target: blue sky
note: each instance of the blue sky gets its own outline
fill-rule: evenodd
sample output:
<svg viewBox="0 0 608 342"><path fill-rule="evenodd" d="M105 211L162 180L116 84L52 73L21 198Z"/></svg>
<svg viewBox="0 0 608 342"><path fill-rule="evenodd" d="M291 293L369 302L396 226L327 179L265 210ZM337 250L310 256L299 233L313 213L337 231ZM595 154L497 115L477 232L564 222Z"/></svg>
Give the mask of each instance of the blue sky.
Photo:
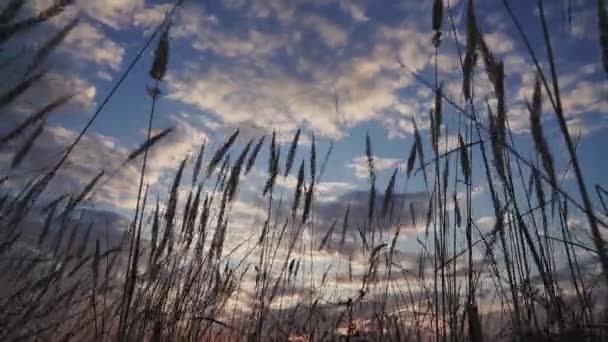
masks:
<svg viewBox="0 0 608 342"><path fill-rule="evenodd" d="M317 139L318 155L321 159L332 140L335 144L321 185L320 202L333 200L352 191L369 189L364 160L366 134L370 134L379 175L378 187L382 192L394 168L403 167L413 142L411 119L414 115L428 143L429 113L433 100L431 91L400 66L399 61L432 82L434 66L431 25L431 1L355 0L186 0L172 20L169 72L161 87L163 94L158 103L154 128L160 130L174 125L176 132L152 153L147 181L157 193L165 193L175 168L184 157L196 151L205 139L214 147L236 128L241 129L240 147L250 139L276 130L281 141L288 143L298 127L304 131L295 165L307 157L313 131ZM52 57L53 73L22 102L17 113L25 113L43 96L51 98L76 89L75 99L62 112L56 113L32 155L17 172L35 168L68 144L107 94L171 6L171 2L143 0L110 0L81 2L45 26L44 30L56 30L71 17L80 16L81 22ZM564 11L567 1L547 1L547 12L563 91L562 96L570 130L581 135L579 155L589 186L607 183L608 160L604 148L608 142L608 84L602 68L593 1L572 0L572 25ZM148 77L154 43L141 59L85 137L72 159L75 164L67 167L53 188L57 193L81 189L100 168L114 170L131 150L144 140L150 102L145 89L152 83ZM524 99L531 97L534 75L531 59L500 0L476 1L478 22L493 53L506 63L508 114L517 149L527 158L535 159L528 129L528 114L524 109ZM458 42L454 40L446 12L442 45L439 50L438 69L447 96L463 105L457 49L463 50L465 1L450 0ZM135 206L137 167L131 164L95 195L91 204L125 213ZM514 0L510 1L544 67L546 60L538 17L532 1ZM569 162L553 113L546 102L543 123L560 174ZM492 213L481 167L475 169L475 219L486 225ZM442 138L442 150L454 148L461 118L455 109L444 104L444 120L448 134ZM42 29L12 43L15 48L34 45L46 37ZM483 104L491 89L479 66L478 104ZM419 174L408 183L407 193L415 194L425 190ZM266 160L249 177L261 187ZM259 213L253 205L244 200L238 206L245 214ZM571 173L564 176L564 188L576 190ZM33 8L43 8L49 1L30 1ZM293 178L281 180L283 188L293 187ZM4 170L10 161L6 152L0 158ZM427 143L426 157L433 155ZM479 112L483 122L487 116L484 111ZM402 177L397 188L403 189Z"/></svg>
<svg viewBox="0 0 608 342"><path fill-rule="evenodd" d="M248 129L251 136L277 131L284 141L288 141L298 127L303 129L308 143L314 131L322 152L330 140L337 142L327 172L326 180L357 181L353 162L364 153L365 134L370 132L377 160L387 159L380 171L384 180L406 157L413 140L410 116L414 115L425 132L428 128L428 111L433 104L429 89L415 80L399 66L398 60L432 81L433 56L430 27L430 4L404 1L345 1L212 0L203 2L186 1L173 20L169 74L162 86L164 95L160 100L154 125L158 130L177 123L188 136L182 136L181 150L173 150L172 157L177 162L207 137L213 143L236 128ZM51 31L74 16L79 16L82 21L51 60L56 69L49 86L39 92L50 96L74 87L78 91L73 107L53 118L52 125L76 132L108 92L171 5L170 1L114 0L102 3L82 1L46 26ZM546 5L571 129L582 132L581 157L591 184L604 182L605 158L601 158L606 123L607 95L606 78L601 69L594 6L586 1L572 1L572 23L570 27L565 11L566 1L556 1ZM523 107L523 97L530 97L533 74L531 60L500 1L479 1L476 5L481 27L491 48L506 63L509 115L518 147L523 151L531 151L527 128L527 114ZM142 141L150 102L146 94L151 55L148 50L89 131L115 148L131 149ZM447 96L462 104L456 41L445 31L439 57L440 79L445 82ZM532 3L526 1L510 1L541 60L545 61L539 22ZM546 104L545 127L562 167L567 160L560 160L561 140L552 114ZM463 42L464 1L450 1L461 50ZM453 139L457 130L458 114L446 105L446 124ZM31 42L16 41L15 45L31 46L44 35L32 31ZM480 99L488 94L487 85L480 81ZM49 1L31 1L33 8L43 8ZM443 29L449 29L447 15ZM163 160L161 169L170 165Z"/></svg>

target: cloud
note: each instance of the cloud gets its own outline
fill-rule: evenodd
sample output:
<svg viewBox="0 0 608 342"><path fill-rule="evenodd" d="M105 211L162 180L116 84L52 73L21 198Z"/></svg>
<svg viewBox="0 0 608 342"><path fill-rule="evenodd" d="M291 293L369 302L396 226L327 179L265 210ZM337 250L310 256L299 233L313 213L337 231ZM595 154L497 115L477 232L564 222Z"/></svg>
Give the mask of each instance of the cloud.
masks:
<svg viewBox="0 0 608 342"><path fill-rule="evenodd" d="M573 38L581 40L594 40L598 38L592 34L588 34L591 32L596 32L597 28L597 10L592 6L586 7L574 2L570 5L574 5L573 9L574 15L569 16L569 20L571 20L571 26L568 26L567 33ZM562 20L561 15L556 13L555 17L560 16L559 20Z"/></svg>
<svg viewBox="0 0 608 342"><path fill-rule="evenodd" d="M355 158L346 166L353 170L355 177L362 179L369 178L369 170L367 156L363 155ZM388 158L373 156L374 167L377 172L380 171L391 170L399 166L404 162L400 159L394 158Z"/></svg>
<svg viewBox="0 0 608 342"><path fill-rule="evenodd" d="M170 98L198 107L201 111L210 111L229 124L255 120L256 124L269 129L278 129L282 131L294 131L297 125L308 126L320 134L331 137L340 137L343 133L345 124L351 125L379 116L382 111L394 103L394 86L399 77L385 74L380 62L372 58L360 58L346 63L335 71L326 73L319 69L311 74L312 78L303 78L288 74L276 65L268 65L262 70L257 70L238 65L220 71L217 67L207 66L204 71L196 67L189 67L183 74L175 76L170 80ZM301 66L305 71L313 67L307 61L301 61Z"/></svg>
<svg viewBox="0 0 608 342"><path fill-rule="evenodd" d="M104 1L81 1L76 4L88 15L96 20L116 29L129 25L134 14L144 8L144 0L108 0Z"/></svg>
<svg viewBox="0 0 608 342"><path fill-rule="evenodd" d="M121 66L123 57L125 52L124 48L114 41L110 39L98 28L92 24L85 22L81 22L66 38L63 46L65 51L75 58L98 64L116 70Z"/></svg>
<svg viewBox="0 0 608 342"><path fill-rule="evenodd" d="M341 0L339 3L341 8L346 12L350 14L353 19L357 22L364 22L369 20L365 12L366 11L365 6L362 2L350 0Z"/></svg>
<svg viewBox="0 0 608 342"><path fill-rule="evenodd" d="M172 4L156 4L158 5L149 6L143 9L136 12L133 17L133 23L136 27L140 27L148 29L160 24L172 8Z"/></svg>
<svg viewBox="0 0 608 342"><path fill-rule="evenodd" d="M114 164L115 168L119 163L114 147L116 143L115 139L99 135L87 135L82 140L81 144L49 185L47 193L58 195L65 193L77 193L102 169L102 165L110 167ZM16 189L28 180L27 176L52 165L65 147L76 137L76 132L60 127L47 127L26 157L18 170L8 173L9 180ZM1 154L0 162L5 168L12 157L13 151L10 147ZM14 145L21 143L17 141Z"/></svg>
<svg viewBox="0 0 608 342"><path fill-rule="evenodd" d="M321 89L310 89L308 94L302 92L306 90L301 81L294 78L281 78L271 75L254 75L242 68L236 67L227 72L214 69L204 71L198 70L189 70L184 77L171 79L169 83L171 99L194 105L204 112L210 111L227 124L234 125L249 121L268 129L277 129L283 131L294 131L299 123L293 119L299 117L309 122L311 126L328 135L338 135L336 119L324 114L333 109L330 95L323 95ZM321 107L323 111L316 111Z"/></svg>
<svg viewBox="0 0 608 342"><path fill-rule="evenodd" d="M228 26L213 14L198 7L191 6L179 15L173 26L172 37L180 41L188 41L188 46L207 55L204 67L194 66L194 62L187 61L182 69L173 73L169 81L171 98L196 107L202 111L214 113L220 120L233 125L243 121L252 121L268 130L274 128L284 131L293 131L298 124L308 127L328 137L341 137L346 129L358 123L380 118L390 111L396 112L401 108L399 90L412 84L412 79L403 73L397 61L399 56L416 70L426 66L431 53L428 35L413 28L398 29L380 24L369 28L364 38L353 42L348 39L349 26L332 21L322 15L305 10L296 18L289 15L300 5L270 2L265 3L253 1L242 19L244 24L234 28ZM272 15L279 20L277 30L270 30L258 20ZM315 30L321 39L311 39L307 33ZM320 1L318 5L323 6L327 3ZM417 109L416 102L410 107Z"/></svg>
<svg viewBox="0 0 608 342"><path fill-rule="evenodd" d="M604 81L592 77L600 71L599 65L589 64L570 72L564 72L560 77L560 90L562 106L568 125L573 129L572 134L581 133L583 136L608 125L608 116L601 114L608 112L608 101L606 97L608 87ZM518 86L508 113L511 127L517 133L529 131L529 112L525 105L525 100L531 100L535 77L531 71L521 75L521 82ZM550 122L556 122L555 113L543 86L542 93L543 120Z"/></svg>
<svg viewBox="0 0 608 342"><path fill-rule="evenodd" d="M323 250L317 250L315 255L316 263L329 264L338 262L349 256L362 257L363 253L360 231L366 231L368 216L369 192L358 190L356 184L341 182L322 182L315 185L314 203L311 209L311 217L314 222L314 236L305 229L301 238L302 243L310 243L311 238L316 250L335 223L333 233L329 235ZM262 232L263 222L267 219L268 209L268 198L261 197L261 189L266 179L263 172L255 170L241 178L241 190L237 200L230 210L231 216L229 230L231 235L238 237L227 244L236 245L250 238L251 234L258 237ZM395 193L391 202L391 217L380 217L384 196L378 192L376 199L374 228L385 233L384 238L391 238L395 228L402 229L402 237L418 231L413 227L412 222L423 222L427 212L428 199L426 195L419 193ZM281 194L282 200L274 207L270 224L279 226L274 228L280 230L284 221L292 217L293 195L296 180L291 175L285 179L280 177L274 194ZM344 245L340 243L346 206L350 206ZM295 217L296 223L301 218L302 204L301 202ZM287 253L282 245L278 258ZM253 244L257 241L255 236Z"/></svg>
<svg viewBox="0 0 608 342"><path fill-rule="evenodd" d="M116 30L122 29L130 25L133 15L145 7L145 0L105 0L103 1L76 1L71 6L67 8L66 12L72 14L76 12L80 12L101 23ZM30 10L38 12L47 8L55 2L54 0L35 0L30 3Z"/></svg>
<svg viewBox="0 0 608 342"><path fill-rule="evenodd" d="M103 169L105 174L94 193L91 203L123 211L133 209L136 204L137 190L141 165L139 160L126 164L119 169L126 157L135 148L129 148L115 138L95 133L85 134L70 156L49 185L46 193L58 195L66 193L73 194L78 193ZM169 136L150 149L145 182L150 185L152 190L163 194L170 186L164 182L166 173L172 173L180 162L201 143L205 136L204 132L192 126L179 117L173 117L171 124L175 129ZM29 177L54 164L67 146L73 142L77 135L76 131L58 126L47 126L45 130L26 157L18 169L6 172L12 187L18 189L26 183ZM0 165L7 169L14 152L23 141L17 140L0 150ZM108 181L107 177L117 170L121 170ZM142 133L142 143L146 136Z"/></svg>
<svg viewBox="0 0 608 342"><path fill-rule="evenodd" d="M361 231L365 234L368 240L371 233L368 226L369 192L354 190L340 195L336 200L323 202L315 204L315 218L319 220L315 226L315 236L317 247L325 237L333 223L337 221L337 226L329 237L326 247L326 251L344 256L354 255L359 257L362 253ZM375 211L374 228L384 233L384 239L391 238L395 229L401 229L404 237L408 232L415 233L412 222L420 222L426 216L428 201L426 195L419 193L395 193L392 200L392 217L381 217L380 215L385 196L376 194L374 213ZM350 206L345 244L341 246L342 222L347 206Z"/></svg>
<svg viewBox="0 0 608 342"><path fill-rule="evenodd" d="M88 111L94 106L97 92L96 87L91 83L77 74L57 70L49 72L39 81L34 84L28 91L24 93L11 105L13 110L19 113L27 112L31 112L61 97L69 95L74 95L69 102L69 106L63 108L62 112L75 112L79 113ZM7 126L2 128L8 128Z"/></svg>
<svg viewBox="0 0 608 342"><path fill-rule="evenodd" d="M496 221L495 216L484 216L476 220L477 225L484 229L492 229Z"/></svg>
<svg viewBox="0 0 608 342"><path fill-rule="evenodd" d="M562 100L563 107L568 116L578 115L582 114L595 112L600 113L608 113L608 101L605 96L608 92L608 87L604 81L596 81L596 82L584 80L581 80L565 90Z"/></svg>
<svg viewBox="0 0 608 342"><path fill-rule="evenodd" d="M338 48L343 47L347 43L348 39L348 35L343 29L331 22L327 19L323 17L315 15L312 15L307 17L304 21L306 25L310 27L317 32L328 46L332 48Z"/></svg>
<svg viewBox="0 0 608 342"><path fill-rule="evenodd" d="M575 118L567 119L566 123L568 128L568 130L573 137L580 135L581 136L585 136L593 132L596 132L608 128L608 123L604 122L594 124L583 119L584 118L576 117Z"/></svg>
<svg viewBox="0 0 608 342"><path fill-rule="evenodd" d="M203 6L185 4L181 11L177 12L172 24L171 37L175 39L180 39L188 42L188 46L200 52L210 51L220 56L232 58L249 58L267 56L284 43L288 36L282 33L273 33L259 29L254 26L246 30L239 26L228 26L224 23L220 22L217 16L204 10ZM134 25L148 30L161 22L172 6L168 5L157 5L142 10L134 15Z"/></svg>
<svg viewBox="0 0 608 342"><path fill-rule="evenodd" d="M500 31L496 31L498 32L484 33L484 39L488 46L490 50L495 56L499 58L503 55L513 50L515 46L513 39L508 35Z"/></svg>
<svg viewBox="0 0 608 342"><path fill-rule="evenodd" d="M207 137L203 130L192 125L178 116L173 116L168 123L175 130L163 140L150 150L145 182L151 186L153 191L161 195L166 194L169 188L175 170L183 159L193 154ZM135 207L140 168L140 162L134 162L121 170L119 174L110 181L105 188L99 190L97 200L123 209ZM119 158L121 163L128 150L123 146L118 145L122 153ZM143 131L141 141L145 139Z"/></svg>
<svg viewBox="0 0 608 342"><path fill-rule="evenodd" d="M316 192L315 196L316 202L334 202L338 200L342 195L350 191L355 190L356 186L355 184L344 182L322 182L315 185Z"/></svg>

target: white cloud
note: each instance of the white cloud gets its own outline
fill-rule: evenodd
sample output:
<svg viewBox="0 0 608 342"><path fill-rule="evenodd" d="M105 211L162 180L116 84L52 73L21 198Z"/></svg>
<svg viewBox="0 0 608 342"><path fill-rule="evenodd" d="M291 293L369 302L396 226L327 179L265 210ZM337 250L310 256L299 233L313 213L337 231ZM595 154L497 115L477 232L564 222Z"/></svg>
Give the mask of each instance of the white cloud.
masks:
<svg viewBox="0 0 608 342"><path fill-rule="evenodd" d="M321 202L328 202L335 201L342 195L348 192L356 189L356 184L344 182L322 182L315 185L316 192L315 197L316 201Z"/></svg>
<svg viewBox="0 0 608 342"><path fill-rule="evenodd" d="M589 80L589 78L597 69L597 65L586 65L574 72L560 75L560 90L562 105L569 126L573 129L573 133L580 132L583 136L607 125L608 116L602 114L608 113L608 101L606 97L608 90L608 85L601 80ZM531 71L522 75L521 82L509 108L509 116L511 127L515 132L526 132L529 128L529 112L525 105L525 99L530 100L532 96L532 90L534 86L534 75ZM556 119L552 105L543 86L542 93L543 119L555 122Z"/></svg>
<svg viewBox="0 0 608 342"><path fill-rule="evenodd" d="M346 12L350 14L355 21L360 22L364 22L369 20L365 12L365 5L360 2L352 0L340 0L340 7Z"/></svg>
<svg viewBox="0 0 608 342"><path fill-rule="evenodd" d="M510 36L500 31L497 32L487 33L484 34L484 38L490 50L494 54L498 57L509 52L513 50L515 46L514 42Z"/></svg>
<svg viewBox="0 0 608 342"><path fill-rule="evenodd" d="M100 71L96 73L96 77L102 80L107 81L111 81L112 79L112 75L104 71Z"/></svg>
<svg viewBox="0 0 608 342"><path fill-rule="evenodd" d="M577 115L591 112L604 113L608 113L608 101L606 95L608 92L608 86L605 81L594 82L585 80L581 80L575 85L565 91L562 97L562 105L567 115Z"/></svg>
<svg viewBox="0 0 608 342"><path fill-rule="evenodd" d="M592 40L594 41L598 38L594 35L589 33L593 32L597 32L597 13L596 9L592 6L586 7L578 5L576 9L576 13L571 16L572 26L568 28L567 33L569 33L571 37L582 40Z"/></svg>
<svg viewBox="0 0 608 342"><path fill-rule="evenodd" d="M205 133L189 124L175 115L172 124L175 130L150 151L148 162L148 170L146 174L145 183L150 185L154 191L158 191L162 195L166 193L168 185L163 177L166 172L172 173L183 159L197 149L199 145L206 137ZM134 209L136 202L136 194L141 162L133 162L128 165L102 189L98 193L96 200L122 209ZM115 158L121 162L130 150L116 141L114 141ZM115 164L110 168L105 159L103 166L113 171ZM97 158L106 154L102 151L97 152ZM87 164L94 164L94 160Z"/></svg>
<svg viewBox="0 0 608 342"><path fill-rule="evenodd" d="M144 0L105 0L103 1L80 1L77 4L83 11L91 17L115 29L118 29L130 24L133 15L144 8Z"/></svg>
<svg viewBox="0 0 608 342"><path fill-rule="evenodd" d="M107 37L98 27L86 22L81 22L65 39L64 49L73 57L95 63L116 70L120 68L125 51L123 47Z"/></svg>
<svg viewBox="0 0 608 342"><path fill-rule="evenodd" d="M392 63L396 63L398 59L404 62L406 66L415 71L418 71L430 62L430 58L432 54L432 47L428 33L420 31L418 29L410 27L399 28L395 29L394 27L379 25L378 32L378 38L385 40L392 43L391 56L390 58Z"/></svg>
<svg viewBox="0 0 608 342"><path fill-rule="evenodd" d="M170 97L215 114L223 121L232 125L242 122L254 122L265 129L278 129L284 132L293 131L297 125L307 126L323 135L336 138L342 136L346 128L358 123L382 117L388 111L395 111L402 107L397 90L412 84L412 79L402 71L397 61L399 56L417 71L429 63L429 36L412 28L402 29L382 25L374 31L374 39L362 43L370 45L362 53L319 60L318 56L309 54L311 42L303 40L302 30L315 29L329 46L344 47L363 42L351 42L344 28L318 15L306 15L300 20L280 21L280 34L258 30L252 22L248 30L233 30L226 27L213 15L191 6L175 19L171 37L186 40L194 49L230 58L217 65L214 61L199 68L186 61L182 70L173 73L170 82ZM248 13L258 18L260 6L268 9L268 15L278 16L297 8L298 4L263 3L255 1L250 4ZM287 69L273 59L277 51L284 51L294 68ZM159 21L162 10L157 10L155 16ZM410 107L417 109L417 98ZM336 64L334 58L340 58L340 63Z"/></svg>
<svg viewBox="0 0 608 342"><path fill-rule="evenodd" d="M144 8L145 0L114 0L92 1L86 0L84 1L75 1L65 12L72 13L81 11L91 18L112 28L118 30L130 25L134 14L140 11ZM47 8L55 2L55 0L35 0L31 2L30 7L37 12Z"/></svg>
<svg viewBox="0 0 608 342"><path fill-rule="evenodd" d="M134 148L128 147L115 138L95 133L85 134L51 184L48 193L57 194L79 192L102 168L107 176L117 170L127 156ZM168 190L163 183L163 175L167 172L173 172L187 154L197 148L205 137L205 133L178 117L172 117L174 131L150 150L145 182L150 185L152 190L159 191L161 195ZM93 203L109 206L118 209L127 210L135 208L141 161L139 159L123 166L120 170L108 183L98 187L93 198ZM76 131L62 127L48 126L18 169L14 171L13 176L53 164L64 148L73 142L77 135ZM0 151L0 166L10 163L14 149L10 148ZM142 132L142 142L146 138Z"/></svg>
<svg viewBox="0 0 608 342"><path fill-rule="evenodd" d="M315 15L311 15L304 20L305 24L310 27L317 32L328 46L332 48L336 48L343 47L347 43L348 39L347 33L341 28L327 19L323 17Z"/></svg>
<svg viewBox="0 0 608 342"><path fill-rule="evenodd" d="M171 79L169 83L170 87L170 98L194 105L205 111L212 111L223 119L227 124L237 124L247 121L251 121L263 127L270 128L276 128L284 132L295 130L298 122L293 119L297 117L309 122L312 126L325 134L334 135L338 134L336 118L326 115L333 107L331 96L322 94L322 89L306 89L306 84L294 78L281 78L271 75L253 75L247 70L233 67L230 71L212 70L204 73L194 70L190 71L191 78Z"/></svg>
<svg viewBox="0 0 608 342"><path fill-rule="evenodd" d="M594 124L587 121L580 117L573 117L575 118L567 119L566 123L569 131L572 137L580 136L584 136L594 132L608 128L608 123L604 122L596 123Z"/></svg>
<svg viewBox="0 0 608 342"><path fill-rule="evenodd" d="M96 87L88 81L74 74L65 72L54 71L48 73L30 89L18 98L14 105L20 112L30 112L61 97L69 95L74 95L69 102L70 106L63 108L63 111L74 112L87 112L95 105Z"/></svg>
<svg viewBox="0 0 608 342"><path fill-rule="evenodd" d="M355 158L346 166L354 171L354 175L358 178L369 178L369 172L367 156L362 155ZM374 167L377 172L396 168L397 167L404 162L402 160L395 158L388 158L373 156Z"/></svg>
<svg viewBox="0 0 608 342"><path fill-rule="evenodd" d="M485 216L480 218L475 222L483 229L489 229L493 227L496 221L495 217L493 216Z"/></svg>
<svg viewBox="0 0 608 342"><path fill-rule="evenodd" d="M133 17L133 22L136 27L149 28L153 27L161 23L172 8L172 4L160 4L158 5L150 6L136 12Z"/></svg>

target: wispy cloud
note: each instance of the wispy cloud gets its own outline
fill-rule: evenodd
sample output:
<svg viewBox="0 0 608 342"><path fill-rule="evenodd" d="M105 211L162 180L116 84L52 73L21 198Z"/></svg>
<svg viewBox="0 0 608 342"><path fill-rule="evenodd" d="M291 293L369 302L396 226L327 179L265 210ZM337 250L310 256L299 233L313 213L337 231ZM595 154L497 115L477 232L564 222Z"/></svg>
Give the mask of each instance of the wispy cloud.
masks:
<svg viewBox="0 0 608 342"><path fill-rule="evenodd" d="M82 22L68 35L63 46L70 55L76 58L97 64L101 67L108 67L113 70L120 69L125 51L123 47L105 35L102 30L90 23Z"/></svg>

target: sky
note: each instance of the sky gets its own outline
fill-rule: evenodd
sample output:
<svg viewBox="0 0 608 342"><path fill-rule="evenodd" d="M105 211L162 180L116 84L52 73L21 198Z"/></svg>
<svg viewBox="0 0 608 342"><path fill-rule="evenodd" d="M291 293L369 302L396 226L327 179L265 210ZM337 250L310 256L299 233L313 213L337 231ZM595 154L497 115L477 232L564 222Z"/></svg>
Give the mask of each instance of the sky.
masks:
<svg viewBox="0 0 608 342"><path fill-rule="evenodd" d="M240 129L238 148L253 138L276 132L285 150L298 127L303 130L295 166L307 158L314 133L318 156L324 156L330 144L334 146L318 189L319 212L343 212L344 202L358 203L358 193L370 188L365 156L365 136L369 133L378 176L377 188L383 190L395 167L402 173L414 139L411 117L415 118L426 142L429 138L429 111L433 105L433 91L413 77L411 71L433 83L435 64L431 25L431 1L357 0L185 0L172 19L168 75L162 83L153 126L156 132L171 126L176 130L152 152L147 182L155 194L165 194L180 160L195 155L204 141L215 149L234 129ZM42 27L12 41L2 57L24 48L29 51L77 15L81 22L50 57L51 72L15 106L14 113L5 116L0 132L9 128L47 100L75 91L70 104L53 114L41 138L19 169L9 170L12 149L0 150L0 170L27 179L27 173L49 164L76 135L112 89L145 42L173 5L171 1L133 0L110 0L102 1L76 1L76 5ZM562 99L571 133L580 134L579 157L589 186L607 184L608 161L604 148L608 142L608 78L602 69L594 1L546 1L546 10L563 92ZM149 75L156 39L103 109L50 189L52 193L77 192L101 169L110 172L118 168L128 153L144 141L151 102L146 89L152 85ZM493 53L505 63L508 114L515 146L524 157L535 160L524 99L530 99L535 76L532 60L500 0L477 0L476 9L480 28ZM459 51L464 51L465 0L449 0L452 19L444 15L442 43L438 51L437 68L446 96L463 105ZM129 165L95 193L88 205L128 216L136 204L138 165ZM235 207L246 219L233 225L236 239L245 237L251 224L265 214L252 198L263 184L266 162L262 160L241 184L241 196ZM543 124L565 189L577 189L571 173L567 172L568 158L554 115L545 97ZM548 65L534 1L514 0L510 2L544 68ZM474 170L474 202L476 223L490 229L493 217L481 168ZM463 119L453 107L444 105L445 132L440 143L442 152L457 146L457 132ZM396 186L408 201L425 206L424 185L419 174L406 184L400 176ZM480 69L475 91L481 106L492 92ZM33 0L23 16L48 5L51 1ZM282 190L294 189L295 176L278 180ZM568 2L572 7L571 23L566 10ZM402 245L411 247L415 240L404 240ZM190 190L186 183L180 189L185 195ZM483 121L488 117L482 109L480 115Z"/></svg>

